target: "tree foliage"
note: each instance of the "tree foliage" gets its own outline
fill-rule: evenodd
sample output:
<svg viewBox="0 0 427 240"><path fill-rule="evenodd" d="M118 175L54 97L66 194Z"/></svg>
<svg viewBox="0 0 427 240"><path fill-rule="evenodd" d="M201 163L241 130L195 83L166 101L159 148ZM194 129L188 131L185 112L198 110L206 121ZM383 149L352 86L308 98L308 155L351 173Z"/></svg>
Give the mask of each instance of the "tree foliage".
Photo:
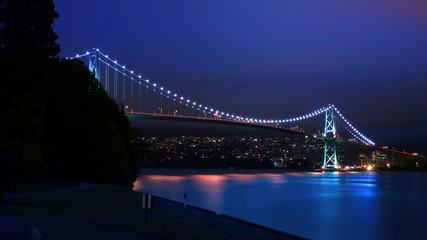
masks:
<svg viewBox="0 0 427 240"><path fill-rule="evenodd" d="M59 17L58 13L54 9L54 3L50 0L0 0L0 22L1 26L0 41L1 50L19 52L31 50L35 50L43 55L49 57L56 56L60 50L59 45L55 42L58 37L52 28L55 19Z"/></svg>
<svg viewBox="0 0 427 240"><path fill-rule="evenodd" d="M41 157L41 149L39 138L43 128L43 118L47 87L53 79L49 64L54 56L59 52L59 47L55 42L57 37L52 28L54 19L59 16L54 10L54 6L51 0L0 0L0 72L1 76L0 83L0 123L1 135L0 139L1 151L0 172L3 180L12 179L29 183L36 182L42 172L48 167Z"/></svg>
<svg viewBox="0 0 427 240"><path fill-rule="evenodd" d="M130 123L124 113L102 88L99 83L81 62L73 60L60 60L53 65L55 80L50 86L46 107L45 122L45 128L42 135L43 157L48 163L52 174L63 178L122 184L127 185L132 183L138 173L134 157L132 153L130 138Z"/></svg>
<svg viewBox="0 0 427 240"><path fill-rule="evenodd" d="M34 184L43 176L77 180L84 180L131 185L138 174L138 170L130 141L130 124L121 108L107 95L98 82L82 63L76 60L63 60L56 57L59 52L59 45L55 42L58 37L53 30L53 20L58 17L52 0L0 0L0 174L0 185L4 185L11 181Z"/></svg>

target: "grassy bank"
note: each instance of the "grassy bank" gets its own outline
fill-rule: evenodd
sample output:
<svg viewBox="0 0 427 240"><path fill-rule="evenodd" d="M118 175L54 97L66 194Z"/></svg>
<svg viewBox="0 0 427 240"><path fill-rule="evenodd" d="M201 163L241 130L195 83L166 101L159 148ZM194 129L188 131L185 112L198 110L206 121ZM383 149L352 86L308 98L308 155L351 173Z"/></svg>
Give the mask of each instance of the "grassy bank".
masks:
<svg viewBox="0 0 427 240"><path fill-rule="evenodd" d="M166 219L149 220L148 233L162 239L179 240L215 240L217 239L229 240L234 239L208 226L199 223L193 220L186 218L170 218ZM110 219L106 220L98 221L99 224L105 225L126 230L134 231L144 233L144 229L145 221L143 220Z"/></svg>
<svg viewBox="0 0 427 240"><path fill-rule="evenodd" d="M37 192L66 189L73 188L79 186L79 183L75 182L71 182L51 181L43 181L38 184L34 186L29 186L25 184L14 184L12 185L12 189L13 193ZM10 194L10 188L8 188L6 194Z"/></svg>
<svg viewBox="0 0 427 240"><path fill-rule="evenodd" d="M40 219L53 218L80 219L85 222L88 218L93 225L93 223L126 231L130 231L144 233L145 220L141 206L142 194L134 191L126 187L114 185L98 184L94 188L82 190L15 197L12 198L12 206L10 209L7 203L0 205L0 212L26 218L33 218ZM200 239L232 239L224 234L208 226L184 217L176 218L160 218L149 221L149 228L148 234L156 237L160 239L191 239L195 240ZM71 188L76 186L76 184L70 183L44 183L43 185L32 189L40 191L47 191ZM155 214L161 206L155 205L150 214Z"/></svg>
<svg viewBox="0 0 427 240"><path fill-rule="evenodd" d="M15 215L36 218L103 218L136 216L142 214L141 205L141 193L135 192L128 188L122 186L112 185L108 185L99 184L95 188L83 190L58 193L54 193L26 196L12 198L13 207L8 211Z"/></svg>

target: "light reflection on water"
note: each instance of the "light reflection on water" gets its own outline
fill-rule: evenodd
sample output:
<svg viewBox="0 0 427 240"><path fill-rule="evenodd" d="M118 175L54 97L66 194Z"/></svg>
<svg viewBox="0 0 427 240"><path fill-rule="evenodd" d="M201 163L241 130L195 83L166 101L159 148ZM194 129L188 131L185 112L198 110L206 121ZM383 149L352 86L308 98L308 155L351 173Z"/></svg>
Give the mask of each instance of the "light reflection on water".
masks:
<svg viewBox="0 0 427 240"><path fill-rule="evenodd" d="M169 169L145 170L135 183L135 190L147 192L170 199L182 202L184 192L188 193L188 203L197 206L243 219L290 233L313 239L398 239L419 238L419 234L424 230L419 220L424 218L427 211L424 206L427 194L426 186L427 180L427 173L372 173L350 172L346 173L330 172L325 173L317 172L252 171L202 170L174 170ZM420 232L414 231L418 228Z"/></svg>

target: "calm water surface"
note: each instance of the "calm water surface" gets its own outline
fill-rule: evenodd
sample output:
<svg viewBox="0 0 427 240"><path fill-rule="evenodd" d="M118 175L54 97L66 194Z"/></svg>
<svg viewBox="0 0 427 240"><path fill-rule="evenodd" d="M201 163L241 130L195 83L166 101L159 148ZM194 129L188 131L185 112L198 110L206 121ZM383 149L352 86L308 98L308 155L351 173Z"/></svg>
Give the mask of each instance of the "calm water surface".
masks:
<svg viewBox="0 0 427 240"><path fill-rule="evenodd" d="M274 171L192 170L158 169L148 170L144 169L135 183L135 190L149 193L177 201L183 202L183 193L187 191L189 204L204 208L266 226L282 231L311 239L427 239L427 173L411 172L400 172L364 173L359 172L345 173L333 173Z"/></svg>

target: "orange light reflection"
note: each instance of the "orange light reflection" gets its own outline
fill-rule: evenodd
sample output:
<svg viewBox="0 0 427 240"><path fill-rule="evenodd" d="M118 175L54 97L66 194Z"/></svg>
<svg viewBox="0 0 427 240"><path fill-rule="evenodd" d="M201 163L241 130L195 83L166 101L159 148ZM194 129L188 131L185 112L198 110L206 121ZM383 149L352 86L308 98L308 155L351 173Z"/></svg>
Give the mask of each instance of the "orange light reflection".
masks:
<svg viewBox="0 0 427 240"><path fill-rule="evenodd" d="M204 187L209 188L210 192L211 190L215 191L223 185L223 182L225 179L223 175L193 175L189 177L192 178L194 178L197 182L200 185Z"/></svg>
<svg viewBox="0 0 427 240"><path fill-rule="evenodd" d="M144 177L152 181L162 182L169 181L181 181L186 179L188 177L184 176L174 176L156 175L148 175Z"/></svg>
<svg viewBox="0 0 427 240"><path fill-rule="evenodd" d="M226 174L227 179L231 179L238 180L244 182L249 182L253 181L256 177L255 175L249 174L239 174L236 173L232 174Z"/></svg>
<svg viewBox="0 0 427 240"><path fill-rule="evenodd" d="M224 184L224 180L226 180L226 178L222 175L192 175L191 178L194 179L196 184L200 187L207 191L207 195L205 199L205 201L212 205L217 205L221 202L223 197L222 195L223 191L222 189Z"/></svg>

